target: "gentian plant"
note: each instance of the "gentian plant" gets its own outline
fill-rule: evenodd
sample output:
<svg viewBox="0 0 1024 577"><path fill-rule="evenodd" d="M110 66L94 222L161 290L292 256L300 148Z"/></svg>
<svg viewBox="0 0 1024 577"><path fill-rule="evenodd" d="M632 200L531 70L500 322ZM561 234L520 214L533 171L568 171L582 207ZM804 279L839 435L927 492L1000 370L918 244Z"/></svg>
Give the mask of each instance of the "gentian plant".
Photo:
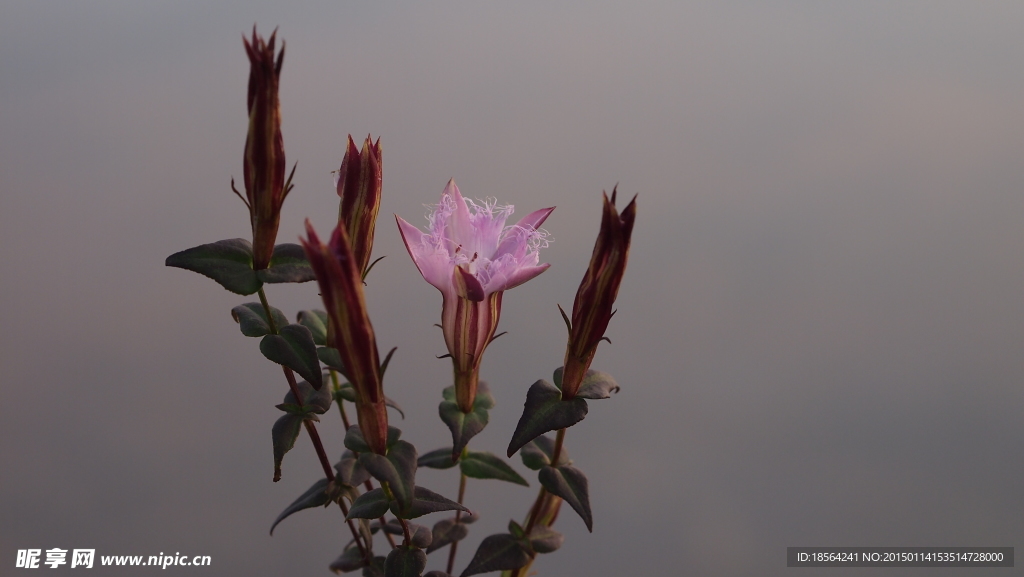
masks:
<svg viewBox="0 0 1024 577"><path fill-rule="evenodd" d="M478 516L463 505L467 479L497 479L526 486L530 485L504 458L490 452L469 450L468 442L486 426L496 401L480 375L485 348L497 337L503 293L538 276L551 265L540 263L540 252L551 240L541 226L555 208L539 209L508 226L513 206L464 198L452 179L429 214L425 232L396 216L399 232L419 273L442 293L441 326L453 370L451 384L443 389L438 414L452 434L452 445L422 454L389 423L388 407L401 411L385 393L385 373L395 348L381 358L362 287L375 262L371 256L382 187L382 148L368 136L360 149L350 135L335 185L340 199L338 223L325 244L307 220L302 244L276 243L282 203L293 188L287 177L278 93L284 50L276 51L274 33L266 41L254 30L243 42L251 66L247 102L249 125L243 156L244 195L231 186L248 208L253 239L229 239L201 245L170 255L166 265L202 273L236 295L258 295L259 301L240 304L230 311L244 336L258 338L262 355L280 366L288 389L278 408L283 413L271 427L274 481L281 479L283 459L305 429L324 474L274 520L269 530L297 511L336 504L347 524L350 541L328 568L337 573L360 571L367 577L454 576L458 545ZM610 375L590 369L598 344L604 339L625 269L636 210L635 198L619 213L614 192L604 198L601 227L590 264L575 298L571 316L561 313L570 333L562 367L555 370L552 382L537 380L527 391L523 412L507 450L507 458L519 452L526 467L537 471L541 489L522 524L510 520L508 532L486 536L459 576L501 571L508 576L526 576L537 554L556 551L564 539L552 527L564 500L592 528L587 477L567 458L565 431L587 416L587 400L608 398L620 388ZM298 311L295 323L268 302L265 284L306 282L316 280L324 308ZM418 467L445 469L459 467L458 497L453 500L415 483ZM334 405L346 429L340 459L332 463L316 426ZM449 545L446 569L425 572L428 555ZM453 510L454 514L427 527L412 521L426 515ZM346 404L355 406L356 422L350 422Z"/></svg>

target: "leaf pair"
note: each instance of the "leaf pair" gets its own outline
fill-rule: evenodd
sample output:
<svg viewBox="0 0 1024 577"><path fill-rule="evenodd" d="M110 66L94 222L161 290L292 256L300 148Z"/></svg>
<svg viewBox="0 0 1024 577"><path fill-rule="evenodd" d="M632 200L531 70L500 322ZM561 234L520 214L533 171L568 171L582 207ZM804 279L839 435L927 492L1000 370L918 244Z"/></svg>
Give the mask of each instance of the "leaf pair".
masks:
<svg viewBox="0 0 1024 577"><path fill-rule="evenodd" d="M242 295L249 295L257 292L265 283L305 282L316 279L301 246L290 243L275 245L268 269L258 270L253 269L254 258L252 245L248 240L237 238L223 240L191 248L173 254L166 259L165 264L169 266L194 271L210 278L231 292Z"/></svg>
<svg viewBox="0 0 1024 577"><path fill-rule="evenodd" d="M453 467L458 464L462 474L467 477L479 479L495 479L509 482L525 486L529 486L528 482L524 479L507 463L499 457L489 452L467 451L453 462L451 449L444 447L430 452L419 457L417 465L438 469L445 469Z"/></svg>

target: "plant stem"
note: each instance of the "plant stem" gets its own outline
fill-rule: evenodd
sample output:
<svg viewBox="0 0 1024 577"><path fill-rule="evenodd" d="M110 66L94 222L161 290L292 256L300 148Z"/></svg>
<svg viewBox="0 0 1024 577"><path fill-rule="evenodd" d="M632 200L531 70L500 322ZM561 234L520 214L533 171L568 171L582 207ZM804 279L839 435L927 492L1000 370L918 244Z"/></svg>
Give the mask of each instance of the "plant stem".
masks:
<svg viewBox="0 0 1024 577"><path fill-rule="evenodd" d="M350 428L350 423L343 405L343 402L339 395L337 404L346 432ZM334 392L340 391L340 384L337 376L337 372L333 369L329 370Z"/></svg>
<svg viewBox="0 0 1024 577"><path fill-rule="evenodd" d="M446 573L451 574L452 573L457 552L458 540L451 543ZM464 499L465 491L467 482L467 478L465 474L460 474L460 481L458 495L458 503L462 506ZM461 517L461 510L456 510L455 522L458 523ZM468 447L463 449L462 457L465 457L468 451Z"/></svg>
<svg viewBox="0 0 1024 577"><path fill-rule="evenodd" d="M304 419L303 423L313 445L328 482L332 484L335 480L335 476L315 425L312 421ZM290 368L282 366L283 371L291 391L298 405L303 406L303 399L301 395L293 372ZM274 334L279 334L279 330L273 318L273 314L262 286L258 291L260 300L269 321L270 330ZM369 563L368 547L363 544L360 534L351 520L345 520L364 559ZM343 499L339 499L338 503L343 513L347 517L348 511Z"/></svg>

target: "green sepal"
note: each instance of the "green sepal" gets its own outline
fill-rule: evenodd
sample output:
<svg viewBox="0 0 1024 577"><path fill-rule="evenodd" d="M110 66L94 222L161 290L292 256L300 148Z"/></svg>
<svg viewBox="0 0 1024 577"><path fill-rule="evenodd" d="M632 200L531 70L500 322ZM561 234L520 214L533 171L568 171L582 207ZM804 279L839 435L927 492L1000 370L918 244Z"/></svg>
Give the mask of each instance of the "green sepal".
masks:
<svg viewBox="0 0 1024 577"><path fill-rule="evenodd" d="M398 441L390 447L386 456L370 452L362 452L359 456L359 461L373 477L382 483L387 483L390 491L398 505L402 517L406 518L412 504L415 481L417 454L415 447L410 443L403 441Z"/></svg>
<svg viewBox="0 0 1024 577"><path fill-rule="evenodd" d="M346 432L344 443L346 448L356 453L372 452L372 450L366 442L362 432L358 425L352 425ZM389 426L386 444L388 448L392 447L399 439L401 435L401 430L395 427Z"/></svg>
<svg viewBox="0 0 1024 577"><path fill-rule="evenodd" d="M392 513L405 519L413 519L431 513L443 511L461 510L468 513L469 509L424 487L416 486L413 491L414 497L410 508L407 514L400 515L401 511L397 509L397 502L392 500L391 507Z"/></svg>
<svg viewBox="0 0 1024 577"><path fill-rule="evenodd" d="M560 548L564 541L564 536L560 533L548 527L537 525L532 530L528 538L531 547L535 553L550 553Z"/></svg>
<svg viewBox="0 0 1024 577"><path fill-rule="evenodd" d="M536 438L522 447L520 454L524 465L533 470L539 470L545 466L550 466L555 442L550 436L544 435ZM559 456L557 466L572 464L567 449L563 443Z"/></svg>
<svg viewBox="0 0 1024 577"><path fill-rule="evenodd" d="M318 390L313 388L307 381L298 381L297 386L298 390L303 400L301 407L297 404L297 400L291 390L286 393L283 403L276 407L287 412L296 412L287 407L297 407L301 413L307 413L324 414L330 409L332 402L332 394L325 386Z"/></svg>
<svg viewBox="0 0 1024 577"><path fill-rule="evenodd" d="M588 410L586 401L578 397L567 400L561 400L561 391L547 381L542 379L534 383L528 391L523 413L518 423L507 451L507 456L510 457L528 442L547 432L569 427L584 419Z"/></svg>
<svg viewBox="0 0 1024 577"><path fill-rule="evenodd" d="M260 349L266 358L293 370L309 382L315 390L320 390L323 384L323 375L318 361L316 348L309 329L301 325L291 324L280 328L280 334L276 335L271 334L263 337L260 344Z"/></svg>
<svg viewBox="0 0 1024 577"><path fill-rule="evenodd" d="M449 544L464 539L468 534L468 526L464 523L456 522L455 518L448 518L437 522L433 527L432 532L432 541L430 545L426 550L428 554Z"/></svg>
<svg viewBox="0 0 1024 577"><path fill-rule="evenodd" d="M594 400L610 398L612 394L619 392L620 387L612 376L604 372L588 369L575 396ZM562 377L564 367L559 367L554 372L553 378L556 387L561 391Z"/></svg>
<svg viewBox="0 0 1024 577"><path fill-rule="evenodd" d="M355 571L368 565L360 552L359 547L354 545L349 547L333 562L329 565L329 569L335 573L341 573Z"/></svg>
<svg viewBox="0 0 1024 577"><path fill-rule="evenodd" d="M385 577L384 567L386 560L384 556L376 556L369 566L364 567L363 572L363 577Z"/></svg>
<svg viewBox="0 0 1024 577"><path fill-rule="evenodd" d="M165 261L164 265L193 271L210 278L231 292L242 295L249 295L257 292L263 284L253 269L253 256L252 245L248 240L238 238L223 240L187 249L170 255Z"/></svg>
<svg viewBox="0 0 1024 577"><path fill-rule="evenodd" d="M539 479L543 487L552 494L561 498L566 502L580 515L587 527L592 533L593 520L589 500L589 494L588 481L584 473L575 467L566 465L555 468L548 466L541 469L539 475Z"/></svg>
<svg viewBox="0 0 1024 577"><path fill-rule="evenodd" d="M274 482L280 481L281 476L281 466L284 454L292 449L301 429L302 423L305 419L304 415L288 413L279 418L272 427L272 436L274 459Z"/></svg>
<svg viewBox="0 0 1024 577"><path fill-rule="evenodd" d="M275 527L284 519L294 513L301 510L321 506L325 506L331 502L330 497L327 492L328 482L326 478L320 480L315 483L287 507L275 520L270 529L270 535L272 535Z"/></svg>
<svg viewBox="0 0 1024 577"><path fill-rule="evenodd" d="M315 280L315 275L302 247L293 243L283 243L275 246L267 269L256 271L257 278L265 283L300 283Z"/></svg>
<svg viewBox="0 0 1024 577"><path fill-rule="evenodd" d="M401 545L391 550L386 559L385 564L385 577L419 577L426 565L426 554L420 549L413 546L408 547Z"/></svg>
<svg viewBox="0 0 1024 577"><path fill-rule="evenodd" d="M487 536L480 544L473 558L460 577L466 577L477 574L498 571L517 569L526 565L532 560L531 552L528 542L515 538L512 534L503 533Z"/></svg>
<svg viewBox="0 0 1024 577"><path fill-rule="evenodd" d="M479 479L495 479L509 482L525 486L529 486L528 482L515 471L512 467L499 457L488 452L479 452L469 451L459 462L461 473L467 477Z"/></svg>
<svg viewBox="0 0 1024 577"><path fill-rule="evenodd" d="M523 528L514 520L510 520L508 525L509 533L517 539L521 539L525 536L525 532Z"/></svg>
<svg viewBox="0 0 1024 577"><path fill-rule="evenodd" d="M482 381L478 383L477 395L474 401L472 410L468 413L463 413L456 402L455 390L453 386L446 387L442 392L444 399L439 406L439 415L441 419L450 429L453 441L452 460L456 460L471 439L485 428L489 421L489 411L494 405L494 399L486 383Z"/></svg>
<svg viewBox="0 0 1024 577"><path fill-rule="evenodd" d="M261 337L273 333L265 310L262 304L258 302L250 302L231 308L231 314L244 336L253 337ZM284 326L288 324L286 316L277 308L271 307L275 328Z"/></svg>
<svg viewBox="0 0 1024 577"><path fill-rule="evenodd" d="M358 459L352 452L347 450L343 454L340 460L334 466L338 478L345 484L352 486L357 486L361 485L370 478L369 472L359 463Z"/></svg>
<svg viewBox="0 0 1024 577"><path fill-rule="evenodd" d="M459 462L456 460L452 461L452 448L444 447L429 452L419 457L417 463L419 467L425 467L437 469L447 469L455 466Z"/></svg>
<svg viewBox="0 0 1024 577"><path fill-rule="evenodd" d="M319 346L326 346L327 329L328 319L326 312L319 310L302 310L297 315L297 323L304 326L310 330L315 344Z"/></svg>
<svg viewBox="0 0 1024 577"><path fill-rule="evenodd" d="M341 359L339 351L334 348L324 346L316 348L316 354L320 361L330 368L336 370L343 375L346 375L346 370Z"/></svg>
<svg viewBox="0 0 1024 577"><path fill-rule="evenodd" d="M353 502L346 519L378 519L388 511L389 505L389 500L383 488L378 487L362 494Z"/></svg>

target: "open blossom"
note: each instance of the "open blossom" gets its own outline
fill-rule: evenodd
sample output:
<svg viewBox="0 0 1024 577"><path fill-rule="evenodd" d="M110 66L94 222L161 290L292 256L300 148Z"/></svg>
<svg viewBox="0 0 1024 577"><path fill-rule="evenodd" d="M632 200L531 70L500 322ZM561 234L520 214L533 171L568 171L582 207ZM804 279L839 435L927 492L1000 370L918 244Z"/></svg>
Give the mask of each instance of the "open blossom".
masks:
<svg viewBox="0 0 1024 577"><path fill-rule="evenodd" d="M385 401L379 367L379 355L374 332L366 310L361 273L358 268L343 224L339 223L332 235L328 245L323 244L307 219L306 223L307 239L300 239L308 259L315 273L328 317L327 345L337 349L345 368L345 373L357 394L356 402L359 425L367 442L376 453L385 454L388 425Z"/></svg>
<svg viewBox="0 0 1024 577"><path fill-rule="evenodd" d="M570 334L564 364L562 388L564 399L572 398L578 390L587 371L614 312L612 308L626 267L636 211L636 197L619 213L615 206L616 192L614 188L610 199L604 194L601 228L597 238L589 267L579 287L573 306Z"/></svg>
<svg viewBox="0 0 1024 577"><path fill-rule="evenodd" d="M446 343L454 365L457 402L463 412L471 412L476 393L479 368L485 348L493 337L499 319L502 292L532 279L548 268L549 264L539 264L539 250L548 244L547 233L539 228L555 207L547 208L530 213L514 225L506 226L506 221L513 212L513 206L500 206L490 201L479 203L464 198L452 179L446 187L438 204L428 218L430 227L424 232L395 215L407 249L423 278L443 294L442 327Z"/></svg>

